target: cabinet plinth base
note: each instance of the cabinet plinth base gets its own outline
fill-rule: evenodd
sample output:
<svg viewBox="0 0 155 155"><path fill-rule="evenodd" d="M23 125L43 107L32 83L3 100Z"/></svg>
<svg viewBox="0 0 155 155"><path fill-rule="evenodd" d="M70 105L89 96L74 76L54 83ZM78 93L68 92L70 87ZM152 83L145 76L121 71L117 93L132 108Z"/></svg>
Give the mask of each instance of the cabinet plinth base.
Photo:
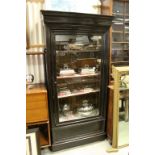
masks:
<svg viewBox="0 0 155 155"><path fill-rule="evenodd" d="M57 151L65 149L74 147L90 143L98 141L102 141L102 140L106 139L106 135L104 132L99 134L94 135L94 134L88 136L90 137L82 137L78 139L77 138L66 141L63 141L59 143L53 144L50 148L51 151Z"/></svg>
<svg viewBox="0 0 155 155"><path fill-rule="evenodd" d="M56 151L60 150L77 146L97 141L104 140L106 137L107 136L105 132L105 120L103 119L96 118L96 120L92 120L87 122L81 122L81 123L64 126L60 126L58 127L52 128L53 137L52 138L53 143L52 144L52 151Z"/></svg>

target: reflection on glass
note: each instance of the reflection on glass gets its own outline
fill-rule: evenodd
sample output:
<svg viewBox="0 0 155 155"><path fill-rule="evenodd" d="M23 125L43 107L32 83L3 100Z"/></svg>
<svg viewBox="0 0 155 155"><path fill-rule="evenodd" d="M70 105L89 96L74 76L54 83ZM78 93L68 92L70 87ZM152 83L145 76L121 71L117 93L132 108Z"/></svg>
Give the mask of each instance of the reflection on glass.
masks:
<svg viewBox="0 0 155 155"><path fill-rule="evenodd" d="M59 110L59 122L69 121L74 120L81 119L89 117L97 116L99 115L100 93L100 83L101 77L100 79L101 72L100 74L101 68L101 53L103 48L102 43L102 36L86 35L56 35L56 60L57 82L57 94Z"/></svg>
<svg viewBox="0 0 155 155"><path fill-rule="evenodd" d="M113 14L115 17L113 21L112 28L112 44L112 63L116 65L117 63L118 65L123 64L129 62L129 43L128 45L129 39L129 2L127 1L114 1L113 4Z"/></svg>
<svg viewBox="0 0 155 155"><path fill-rule="evenodd" d="M113 31L123 31L124 27L123 21L119 22L121 21L115 21L117 22L113 23L112 27Z"/></svg>
<svg viewBox="0 0 155 155"><path fill-rule="evenodd" d="M122 61L129 61L129 44L127 43L116 43L118 44L113 44L112 53L112 60L113 62Z"/></svg>
<svg viewBox="0 0 155 155"><path fill-rule="evenodd" d="M127 75L122 75L120 81L120 95L119 106L118 104L119 108L119 119L117 120L119 120L118 124L119 122L118 129L118 146L121 146L129 143L129 76Z"/></svg>
<svg viewBox="0 0 155 155"><path fill-rule="evenodd" d="M116 41L119 42L123 42L123 38L124 39L122 34L123 34L123 32L121 33L114 33L113 36L113 41L116 42Z"/></svg>
<svg viewBox="0 0 155 155"><path fill-rule="evenodd" d="M118 134L118 146L121 146L129 143L129 120L128 116L129 104L128 100L123 100L125 101L120 101L119 108L120 106L119 117L119 123L118 127L119 125Z"/></svg>
<svg viewBox="0 0 155 155"><path fill-rule="evenodd" d="M122 14L123 12L123 3L122 3L118 1L114 1L113 4L114 2L113 7L114 5L113 9L113 13L116 14Z"/></svg>
<svg viewBox="0 0 155 155"><path fill-rule="evenodd" d="M128 14L129 14L129 2L126 2L125 5L125 13Z"/></svg>

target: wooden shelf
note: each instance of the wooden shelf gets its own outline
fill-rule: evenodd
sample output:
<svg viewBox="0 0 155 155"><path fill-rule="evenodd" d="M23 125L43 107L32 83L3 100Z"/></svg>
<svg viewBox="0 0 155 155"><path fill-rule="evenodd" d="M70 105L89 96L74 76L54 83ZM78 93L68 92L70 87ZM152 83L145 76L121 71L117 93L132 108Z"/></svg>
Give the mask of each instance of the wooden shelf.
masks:
<svg viewBox="0 0 155 155"><path fill-rule="evenodd" d="M49 145L49 141L40 130L39 135L40 143L41 147L47 147Z"/></svg>
<svg viewBox="0 0 155 155"><path fill-rule="evenodd" d="M96 73L94 74L84 74L86 75L77 74L70 76L57 76L57 79L64 79L73 78L84 77L88 77L99 76L101 74Z"/></svg>
<svg viewBox="0 0 155 155"><path fill-rule="evenodd" d="M46 90L45 84L34 84L30 86L33 86L29 89L30 88L26 88L26 94L30 94L41 93L47 93L47 88Z"/></svg>
<svg viewBox="0 0 155 155"><path fill-rule="evenodd" d="M99 92L101 90L94 90L85 92L76 93L72 93L68 95L60 96L58 96L58 99L70 97L79 96L88 94L93 93Z"/></svg>
<svg viewBox="0 0 155 155"><path fill-rule="evenodd" d="M67 83L67 85L81 84L83 84L88 83L86 84L91 83L89 84L95 83L99 83L100 80L96 79L92 81L87 80L89 79L83 81L81 80L73 82L71 82ZM66 86L66 83L58 83L57 86L60 87L65 87Z"/></svg>
<svg viewBox="0 0 155 155"><path fill-rule="evenodd" d="M116 16L129 16L129 14L118 13L114 13L111 15Z"/></svg>
<svg viewBox="0 0 155 155"><path fill-rule="evenodd" d="M46 53L42 52L38 52L32 51L30 52L26 52L26 55L44 55Z"/></svg>
<svg viewBox="0 0 155 155"><path fill-rule="evenodd" d="M113 49L111 50L123 51L129 51L129 49Z"/></svg>
<svg viewBox="0 0 155 155"><path fill-rule="evenodd" d="M112 33L123 33L123 31L117 31L113 30Z"/></svg>
<svg viewBox="0 0 155 155"><path fill-rule="evenodd" d="M37 122L27 123L27 126L38 125L44 124L48 124L50 122L48 121L39 121Z"/></svg>
<svg viewBox="0 0 155 155"><path fill-rule="evenodd" d="M128 63L130 61L119 61L115 62L111 62L111 64L124 63Z"/></svg>
<svg viewBox="0 0 155 155"><path fill-rule="evenodd" d="M124 21L124 23L129 23L129 21Z"/></svg>
<svg viewBox="0 0 155 155"><path fill-rule="evenodd" d="M117 55L119 56L115 56L113 57L112 55L112 58L116 59L119 58L128 58L130 56L121 56Z"/></svg>
<svg viewBox="0 0 155 155"><path fill-rule="evenodd" d="M122 33L129 34L129 32L117 31L113 30L115 31L112 31L112 33Z"/></svg>
<svg viewBox="0 0 155 155"><path fill-rule="evenodd" d="M93 49L95 50L56 50L56 52L60 52L71 53L88 53L86 52L90 53L89 52L95 53L100 52L103 50L99 50Z"/></svg>
<svg viewBox="0 0 155 155"><path fill-rule="evenodd" d="M112 44L129 44L129 42L112 42Z"/></svg>

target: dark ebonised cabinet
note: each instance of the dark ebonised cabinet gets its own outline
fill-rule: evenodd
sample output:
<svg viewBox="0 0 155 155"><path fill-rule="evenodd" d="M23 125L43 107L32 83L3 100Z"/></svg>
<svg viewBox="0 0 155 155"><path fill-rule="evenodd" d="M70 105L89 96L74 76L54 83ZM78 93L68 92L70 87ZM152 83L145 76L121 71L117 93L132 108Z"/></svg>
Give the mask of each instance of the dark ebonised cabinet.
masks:
<svg viewBox="0 0 155 155"><path fill-rule="evenodd" d="M48 91L50 122L51 120L51 138L52 144L51 149L55 151L70 147L105 139L106 137L106 124L107 94L109 63L109 50L110 46L109 39L109 29L111 25L113 17L109 16L78 13L68 12L48 11L42 10L46 32L46 46L47 50L45 58L46 60L46 82Z"/></svg>

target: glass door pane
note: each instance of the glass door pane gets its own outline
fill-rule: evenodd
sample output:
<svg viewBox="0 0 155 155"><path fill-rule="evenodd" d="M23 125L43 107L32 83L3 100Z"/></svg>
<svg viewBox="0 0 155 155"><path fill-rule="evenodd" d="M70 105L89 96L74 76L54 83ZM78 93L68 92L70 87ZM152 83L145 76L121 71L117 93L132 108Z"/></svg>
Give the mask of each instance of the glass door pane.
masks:
<svg viewBox="0 0 155 155"><path fill-rule="evenodd" d="M100 96L101 76L101 50L104 48L101 46L102 38L101 36L87 35L55 35L56 43L56 63L57 79L56 77L57 83L57 95L59 111L59 116L58 120L61 122L70 121L80 119L97 116L99 115Z"/></svg>
<svg viewBox="0 0 155 155"><path fill-rule="evenodd" d="M119 1L117 0L113 2L113 14L115 17L113 21L112 28L112 51L111 55L112 59L112 64L117 65L121 64L128 63L129 59L129 17L128 13L129 9L128 10L129 4L128 6L128 1Z"/></svg>

